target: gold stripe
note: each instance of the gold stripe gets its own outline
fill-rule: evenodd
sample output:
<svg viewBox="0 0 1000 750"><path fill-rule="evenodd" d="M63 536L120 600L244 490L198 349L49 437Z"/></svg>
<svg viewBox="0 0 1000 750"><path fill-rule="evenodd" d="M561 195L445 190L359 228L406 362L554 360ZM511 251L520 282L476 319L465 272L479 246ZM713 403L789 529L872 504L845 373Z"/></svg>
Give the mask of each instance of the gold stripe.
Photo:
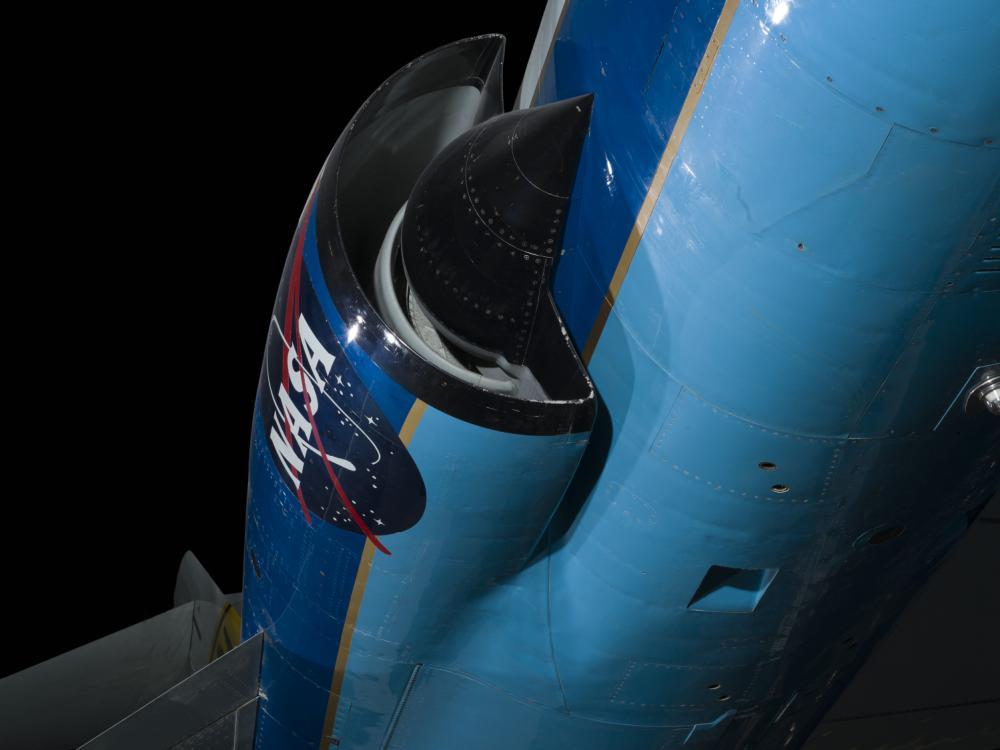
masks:
<svg viewBox="0 0 1000 750"><path fill-rule="evenodd" d="M417 398L412 406L410 411L400 431L399 436L401 441L405 447L408 447L413 437L415 431L426 409L427 404Z"/></svg>
<svg viewBox="0 0 1000 750"><path fill-rule="evenodd" d="M677 121L666 146L647 193L640 208L582 354L582 359L585 364L589 363L611 312L643 235L650 217L664 185L718 54L739 4L739 0L727 0L723 8L683 104Z"/></svg>
<svg viewBox="0 0 1000 750"><path fill-rule="evenodd" d="M371 569L375 548L371 541L366 539L345 620L335 666L324 724L321 745L321 750L326 750L331 742L340 694L345 674L346 666L356 622L369 574Z"/></svg>
<svg viewBox="0 0 1000 750"><path fill-rule="evenodd" d="M375 547L370 540L366 539L347 612L336 659L320 745L320 750L328 750L333 739L334 725L355 626L362 602L365 589L374 558ZM426 403L416 399L404 422L399 434L400 439L404 446L409 446L415 431L426 409Z"/></svg>

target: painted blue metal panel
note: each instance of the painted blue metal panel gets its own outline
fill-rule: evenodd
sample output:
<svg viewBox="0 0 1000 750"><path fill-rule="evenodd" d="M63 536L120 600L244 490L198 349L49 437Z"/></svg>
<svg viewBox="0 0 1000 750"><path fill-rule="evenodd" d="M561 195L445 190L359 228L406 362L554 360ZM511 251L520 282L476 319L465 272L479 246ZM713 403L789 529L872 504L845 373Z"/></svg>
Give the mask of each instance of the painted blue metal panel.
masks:
<svg viewBox="0 0 1000 750"><path fill-rule="evenodd" d="M336 727L336 735L350 747L378 747L416 664L433 664L473 675L509 691L558 705L559 689L550 656L546 620L544 561L523 570L585 449L587 435L536 436L505 433L469 424L428 407L409 446L433 500L417 528L393 539L393 556L375 558L357 623L343 693L354 707L345 725Z"/></svg>
<svg viewBox="0 0 1000 750"><path fill-rule="evenodd" d="M272 460L263 423L256 419L252 449L244 580L243 637L267 630L261 677L262 697L258 708L257 747L314 747L322 729L337 649L364 542L360 535L320 522L308 526L296 500ZM281 745L271 745L273 736L281 737Z"/></svg>
<svg viewBox="0 0 1000 750"><path fill-rule="evenodd" d="M702 108L688 132L615 308L658 363L712 402L779 429L818 434L848 434L859 420L928 304L958 248L971 242L1000 169L1000 150L951 144L889 124L835 95L789 61L779 42L748 13L738 15L702 99ZM970 315L970 342L986 334L990 319ZM756 127L745 127L747 111L763 113ZM796 377L789 377L789 360L794 360ZM947 212L933 209L944 204L956 206ZM740 379L740 390L731 388L734 376ZM748 61L744 51L753 46L754 56ZM772 398L780 382L781 399Z"/></svg>
<svg viewBox="0 0 1000 750"><path fill-rule="evenodd" d="M271 453L268 424L263 423L259 405L252 438L244 578L243 637L267 630L261 678L262 696L258 710L257 747L315 747L323 728L338 648L365 541L365 537L315 518L309 522ZM340 363L338 372L352 388L341 394L346 401L370 414L375 410L397 432L414 400L373 365L355 346L325 343L346 355L349 363ZM306 212L303 225L301 311L324 342L351 342L348 329L333 306L316 263L316 220ZM290 283L295 254L294 244L278 304L280 308ZM265 363L259 399L272 398ZM278 325L279 308L271 328ZM375 400L373 390L384 400Z"/></svg>
<svg viewBox="0 0 1000 750"><path fill-rule="evenodd" d="M1000 103L990 85L1000 74L1000 22L995 5L985 0L941 5L895 0L872 3L867 0L843 0L835 5L816 3L807 8L786 0L749 3L761 25L772 29L786 54L805 74L828 86L840 97L869 112L875 112L886 121L923 133L934 133L941 139L977 145L999 141Z"/></svg>
<svg viewBox="0 0 1000 750"><path fill-rule="evenodd" d="M997 22L984 0L962 8L891 3L796 4L782 0L725 5L736 12L707 81L693 83L724 3L644 0L624 4L571 2L541 81L539 103L594 92L593 114L553 290L574 341L582 349L606 300L614 301L589 366L608 416L588 448L585 434L533 435L488 430L429 406L409 447L427 488L428 508L417 526L392 537L392 556L376 555L359 613L333 733L344 747L419 749L458 745L503 749L797 746L998 483L1000 428L955 407L974 373L1000 358L1000 295L985 265L997 244L1000 103L990 73L998 68ZM258 427L247 539L278 564L247 558L248 630L267 626L276 642L265 654L265 693L258 747L311 746L318 734L363 538L336 528L310 528L272 461ZM324 290L322 261L310 226L303 257L319 310L357 375L397 431L414 401L351 343L352 329L375 321L348 319ZM653 178L686 99L692 115L660 188ZM651 214L620 286L610 284L644 201ZM558 524L549 522L582 455L586 477L571 487ZM746 593L710 599L722 569ZM264 508L253 493L272 493Z"/></svg>
<svg viewBox="0 0 1000 750"><path fill-rule="evenodd" d="M579 350L584 346L621 253L722 8L723 0L672 1L636 0L626 3L591 3L570 1L554 44L551 63L543 70L537 105L580 94L594 93L590 135L582 154L564 242L564 250L553 285L556 301Z"/></svg>
<svg viewBox="0 0 1000 750"><path fill-rule="evenodd" d="M1000 355L1000 298L980 271L995 228L1000 153L987 137L999 129L997 92L976 75L927 71L928 63L902 69L900 54L933 37L938 55L971 65L977 71L994 70L999 58L994 18L977 27L970 18L990 15L984 5L952 21L949 9L888 4L808 5L764 1L739 6L590 362L591 375L609 410L613 435L602 473L570 530L551 551L551 613L554 650L570 714L608 721L710 723L722 707L733 707L742 721L720 744L798 742L997 484L1000 431L988 421L953 413L946 428L933 429L975 369ZM752 612L691 611L691 597L711 566L779 571ZM613 214L620 199L596 174L596 157L572 200L592 218ZM616 264L622 247L583 218L567 234L567 255L586 245ZM770 724L792 694L802 691L796 718ZM978 101L944 113L952 85ZM915 127L930 116L925 87L931 88L941 126ZM674 86L654 72L646 103ZM616 121L649 117L647 107L617 108ZM881 42L859 54L855 26ZM558 74L548 96L575 93ZM700 685L681 678L687 668L703 676ZM869 78L856 74L863 58ZM614 171L619 185L633 178ZM602 240L588 246L584 232Z"/></svg>
<svg viewBox="0 0 1000 750"><path fill-rule="evenodd" d="M680 747L690 733L690 728L631 728L625 734L621 725L580 721L496 689L469 677L445 670L424 668L386 749L427 750L444 747L545 748L551 750L574 750L578 748L654 748L661 749Z"/></svg>

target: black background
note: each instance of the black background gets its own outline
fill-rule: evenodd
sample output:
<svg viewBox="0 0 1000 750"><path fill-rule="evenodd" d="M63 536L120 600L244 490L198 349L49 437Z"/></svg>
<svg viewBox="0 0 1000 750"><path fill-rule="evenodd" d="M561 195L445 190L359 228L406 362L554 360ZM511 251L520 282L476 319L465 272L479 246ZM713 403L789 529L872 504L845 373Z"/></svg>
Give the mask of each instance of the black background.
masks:
<svg viewBox="0 0 1000 750"><path fill-rule="evenodd" d="M225 592L240 591L250 425L267 324L288 247L310 186L344 125L368 95L387 77L419 54L464 37L496 31L508 35L505 81L508 108L516 93L545 2L511 4L352 4L350 9L267 11L266 15L166 14L162 17L60 17L60 28L41 27L33 49L12 71L23 102L11 116L23 129L7 153L24 161L17 208L8 216L8 414L2 552L4 649L0 677L170 609L177 566L185 550L192 549Z"/></svg>

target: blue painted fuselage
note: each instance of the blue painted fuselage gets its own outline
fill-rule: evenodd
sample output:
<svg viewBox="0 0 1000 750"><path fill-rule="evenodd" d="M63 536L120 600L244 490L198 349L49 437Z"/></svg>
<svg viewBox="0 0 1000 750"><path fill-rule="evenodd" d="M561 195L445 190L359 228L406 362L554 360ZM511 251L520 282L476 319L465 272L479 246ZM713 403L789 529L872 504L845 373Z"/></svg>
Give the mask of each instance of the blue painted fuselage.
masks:
<svg viewBox="0 0 1000 750"><path fill-rule="evenodd" d="M882 634L996 489L1000 478L1000 419L963 409L969 384L1000 359L1000 245L1000 25L985 1L967 4L730 2L715 0L605 4L568 1L537 87L537 105L593 92L593 109L551 292L597 391L594 425L506 429L466 419L447 398L415 393L384 363L403 349L370 308L348 308L333 288L316 215L332 206L314 192L292 249L273 325L301 343L269 339L292 376L285 388L297 409L254 420L244 596L244 636L266 629L257 748L531 748L798 747L826 711ZM426 505L414 525L380 536L376 500L360 511L373 535L323 515L344 512L335 484L372 463L353 458L369 433L371 445L400 445L418 470ZM328 494L329 510L306 508L294 486L311 471ZM314 433L330 434L323 453L350 463L327 466L311 441ZM417 502L417 482L397 491L398 503ZM338 376L354 389L327 390ZM281 389L264 386L257 403Z"/></svg>

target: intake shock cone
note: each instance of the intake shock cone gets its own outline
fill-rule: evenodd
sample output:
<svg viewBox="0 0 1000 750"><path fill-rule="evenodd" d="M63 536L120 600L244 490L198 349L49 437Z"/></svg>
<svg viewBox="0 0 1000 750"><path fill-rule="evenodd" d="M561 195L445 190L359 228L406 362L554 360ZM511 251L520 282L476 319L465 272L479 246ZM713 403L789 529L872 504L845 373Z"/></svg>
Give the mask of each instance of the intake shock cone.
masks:
<svg viewBox="0 0 1000 750"><path fill-rule="evenodd" d="M460 135L435 158L420 176L411 194L399 235L400 249L408 284L435 326L455 343L469 350L504 356L513 365L525 364L540 319L552 318L543 308L549 303L548 284L559 256L569 201L581 151L589 125L592 96L588 95L498 116Z"/></svg>

